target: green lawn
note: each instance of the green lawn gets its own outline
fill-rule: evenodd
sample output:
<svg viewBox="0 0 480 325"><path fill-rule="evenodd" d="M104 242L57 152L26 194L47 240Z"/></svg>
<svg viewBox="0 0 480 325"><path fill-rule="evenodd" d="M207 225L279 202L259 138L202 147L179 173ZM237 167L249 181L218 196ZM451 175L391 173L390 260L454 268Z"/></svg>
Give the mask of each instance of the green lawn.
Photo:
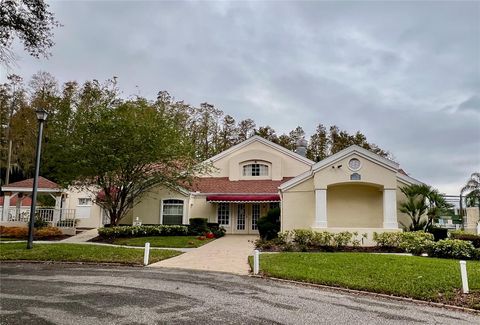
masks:
<svg viewBox="0 0 480 325"><path fill-rule="evenodd" d="M26 243L0 243L0 260L21 260L44 261L92 262L113 263L119 263L132 265L137 264L143 264L143 257L144 251L140 249L94 245L78 244L34 244L33 249L29 250L26 249ZM181 252L170 250L150 250L149 264L182 254Z"/></svg>
<svg viewBox="0 0 480 325"><path fill-rule="evenodd" d="M112 244L131 246L144 246L146 242L150 242L151 247L158 247L181 248L194 248L199 247L213 240L214 239L209 239L201 240L197 239L197 236L153 236L151 237L145 237L123 238L118 238L113 240Z"/></svg>
<svg viewBox="0 0 480 325"><path fill-rule="evenodd" d="M461 281L458 260L442 259L421 257L359 253L293 253L261 254L260 259L260 270L263 274L274 277L375 292L459 305L480 309L480 261L467 261L467 268L471 294L467 296L460 295Z"/></svg>

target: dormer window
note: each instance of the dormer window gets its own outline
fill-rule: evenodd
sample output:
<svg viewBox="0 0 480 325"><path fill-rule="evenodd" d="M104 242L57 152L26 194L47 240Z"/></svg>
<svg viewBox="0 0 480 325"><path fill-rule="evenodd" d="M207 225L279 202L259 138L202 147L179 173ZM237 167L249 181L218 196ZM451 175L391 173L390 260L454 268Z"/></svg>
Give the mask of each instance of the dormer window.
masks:
<svg viewBox="0 0 480 325"><path fill-rule="evenodd" d="M243 166L243 176L269 176L268 165L255 163L254 163L252 164L248 164Z"/></svg>

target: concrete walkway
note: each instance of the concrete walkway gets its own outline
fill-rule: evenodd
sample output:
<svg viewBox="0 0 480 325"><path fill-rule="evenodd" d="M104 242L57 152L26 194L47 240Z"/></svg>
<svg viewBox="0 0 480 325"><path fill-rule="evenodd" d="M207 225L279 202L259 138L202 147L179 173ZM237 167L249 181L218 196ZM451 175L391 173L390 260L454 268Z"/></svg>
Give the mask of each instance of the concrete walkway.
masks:
<svg viewBox="0 0 480 325"><path fill-rule="evenodd" d="M225 272L244 275L248 274L250 269L248 262L248 256L252 254L254 247L253 242L259 237L251 235L227 235L219 239L176 257L175 257L149 265L149 267L156 267L175 268Z"/></svg>
<svg viewBox="0 0 480 325"><path fill-rule="evenodd" d="M91 229L83 232L79 234L65 239L60 241L62 243L78 243L85 242L98 236L98 232L96 228L95 229Z"/></svg>

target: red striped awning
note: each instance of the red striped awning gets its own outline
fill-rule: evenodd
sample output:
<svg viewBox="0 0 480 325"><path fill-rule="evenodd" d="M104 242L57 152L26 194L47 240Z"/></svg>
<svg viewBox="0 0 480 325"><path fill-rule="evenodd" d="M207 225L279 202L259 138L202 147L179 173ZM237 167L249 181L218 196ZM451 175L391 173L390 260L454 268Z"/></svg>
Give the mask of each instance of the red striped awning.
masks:
<svg viewBox="0 0 480 325"><path fill-rule="evenodd" d="M279 202L281 197L277 194L258 195L252 194L254 195L207 195L207 202L217 202L219 203L224 202L237 203L235 202L242 203L273 202Z"/></svg>

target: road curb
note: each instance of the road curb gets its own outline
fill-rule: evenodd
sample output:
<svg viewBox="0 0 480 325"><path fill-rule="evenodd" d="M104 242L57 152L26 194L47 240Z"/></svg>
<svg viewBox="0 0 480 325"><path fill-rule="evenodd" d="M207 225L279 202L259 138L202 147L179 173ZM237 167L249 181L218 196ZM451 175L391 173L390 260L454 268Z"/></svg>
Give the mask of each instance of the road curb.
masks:
<svg viewBox="0 0 480 325"><path fill-rule="evenodd" d="M413 303L447 309L451 310L464 312L477 315L480 315L480 310L477 310L469 308L446 304L421 300L410 298L392 295L385 294L366 291L331 286L319 284L298 281L278 278L261 275L257 275L249 274L250 277L263 279L303 286L310 287L325 289L332 291L337 291L349 293L359 295L367 295L373 297L378 297L393 300Z"/></svg>
<svg viewBox="0 0 480 325"><path fill-rule="evenodd" d="M3 264L20 264L18 263L25 264L59 264L76 265L80 265L103 266L112 266L119 267L117 266L130 267L137 267L142 268L145 267L141 264L129 264L115 263L97 262L99 263L93 262L83 262L77 261L79 262L71 261L49 261L27 260L1 260L2 265Z"/></svg>

